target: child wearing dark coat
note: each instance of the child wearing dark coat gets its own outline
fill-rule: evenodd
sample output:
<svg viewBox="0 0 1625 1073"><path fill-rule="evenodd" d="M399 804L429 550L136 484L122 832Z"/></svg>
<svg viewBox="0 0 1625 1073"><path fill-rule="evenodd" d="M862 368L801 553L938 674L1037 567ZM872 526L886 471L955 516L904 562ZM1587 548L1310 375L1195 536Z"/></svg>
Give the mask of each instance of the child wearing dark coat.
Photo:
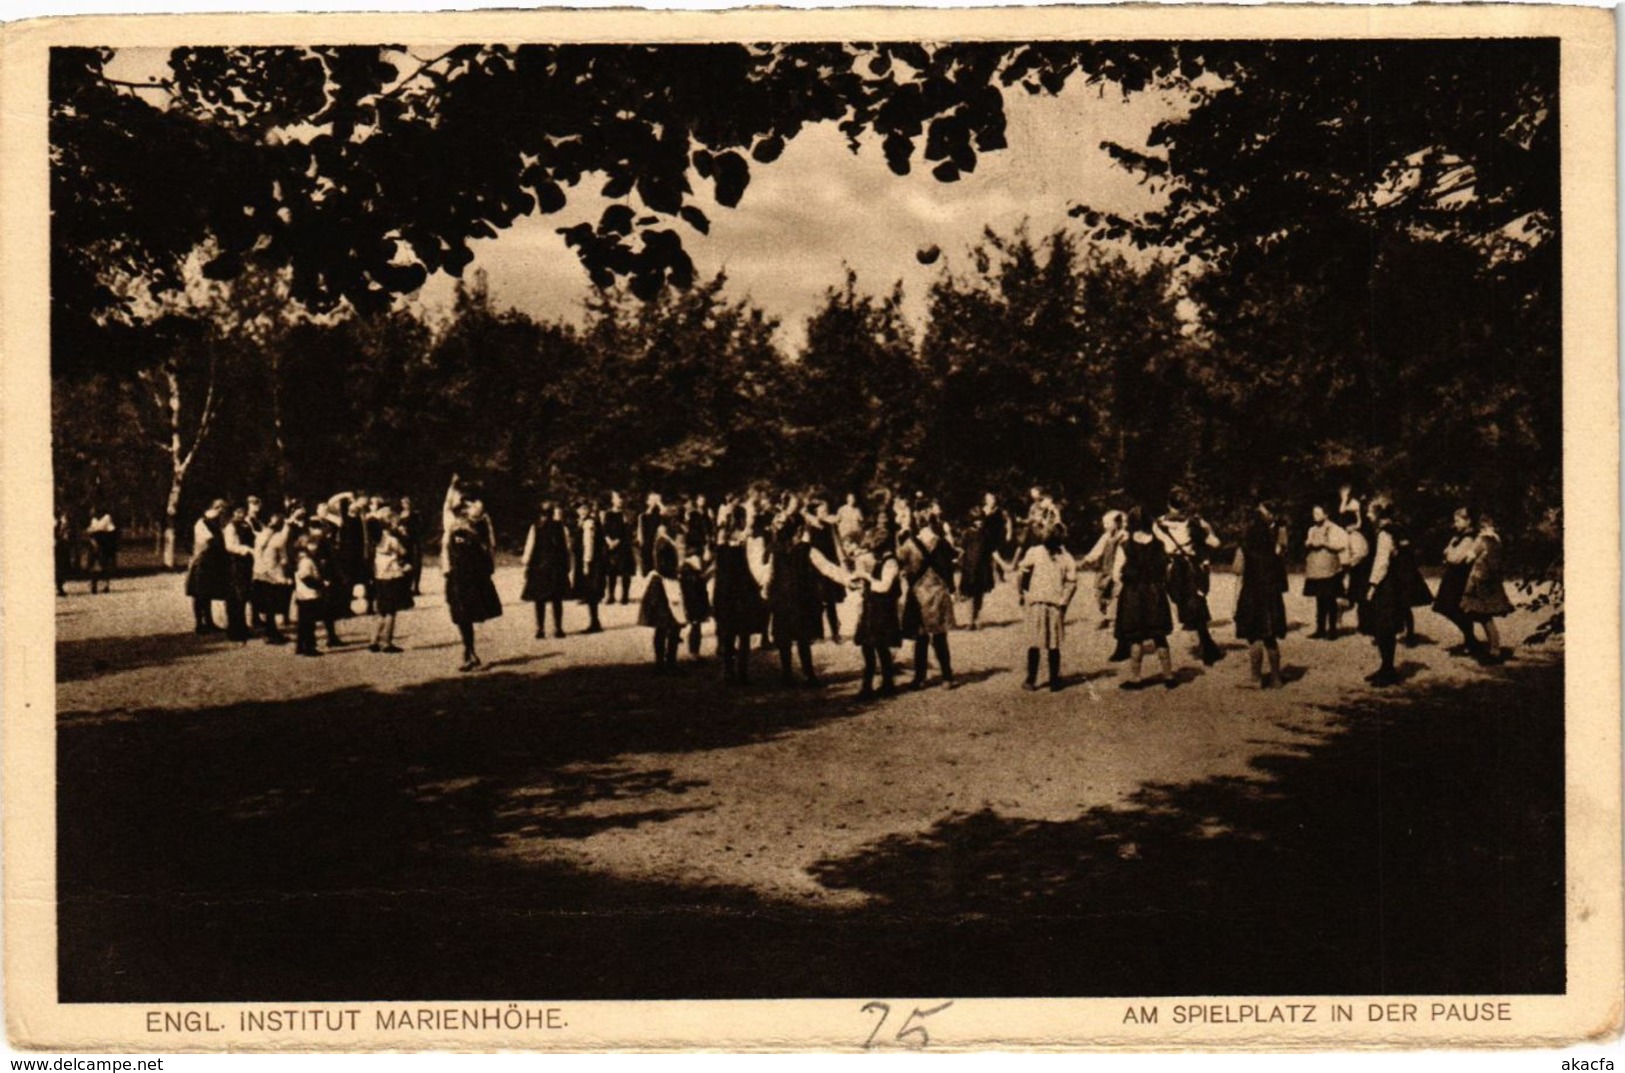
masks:
<svg viewBox="0 0 1625 1073"><path fill-rule="evenodd" d="M863 550L856 558L852 584L861 594L862 604L854 639L861 649L864 663L863 684L858 696L867 699L875 696L874 680L877 669L881 676L880 696L892 696L895 692L895 663L893 651L902 640L899 614L900 570L895 553L895 539L884 523L875 526L863 541Z"/></svg>
<svg viewBox="0 0 1625 1073"><path fill-rule="evenodd" d="M534 603L536 620L535 637L540 640L547 636L545 617L547 609L551 608L554 633L559 639L565 636L563 625L563 602L571 594L571 551L562 508L550 501L542 503L537 522L530 527L522 558L525 574L525 584L521 596L523 600Z"/></svg>
<svg viewBox="0 0 1625 1073"><path fill-rule="evenodd" d="M1287 578L1284 557L1287 535L1267 503L1259 503L1243 535L1241 547L1241 581L1234 619L1237 636L1248 643L1252 678L1263 688L1279 688L1283 685L1279 642L1288 632L1283 594L1287 589ZM1267 655L1270 672L1265 676L1262 665Z"/></svg>
<svg viewBox="0 0 1625 1073"><path fill-rule="evenodd" d="M1129 535L1121 547L1120 585L1114 631L1120 650L1125 651L1130 662L1130 678L1119 686L1127 691L1143 688L1141 673L1144 646L1149 645L1154 648L1160 664L1165 687L1172 690L1178 683L1173 674L1168 638L1173 629L1168 581L1169 559L1164 543L1152 534L1152 525L1142 508L1136 506L1128 512L1127 525Z"/></svg>

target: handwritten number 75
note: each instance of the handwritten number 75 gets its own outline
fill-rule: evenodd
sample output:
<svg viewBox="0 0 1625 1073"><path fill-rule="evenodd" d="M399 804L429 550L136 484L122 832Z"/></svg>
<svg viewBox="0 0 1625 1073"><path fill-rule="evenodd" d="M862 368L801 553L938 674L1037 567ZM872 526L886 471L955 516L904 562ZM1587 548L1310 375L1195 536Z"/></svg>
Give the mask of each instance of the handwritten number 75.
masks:
<svg viewBox="0 0 1625 1073"><path fill-rule="evenodd" d="M923 1048L929 1045L930 1038L923 1020L949 1008L954 1002L950 1000L934 1007L923 1009L917 1007L911 1012L893 1038L897 1042L912 1048ZM860 1008L863 1013L880 1013L864 1045L865 1049L873 1048L880 1033L889 1018L892 1008L888 1002L870 1001Z"/></svg>

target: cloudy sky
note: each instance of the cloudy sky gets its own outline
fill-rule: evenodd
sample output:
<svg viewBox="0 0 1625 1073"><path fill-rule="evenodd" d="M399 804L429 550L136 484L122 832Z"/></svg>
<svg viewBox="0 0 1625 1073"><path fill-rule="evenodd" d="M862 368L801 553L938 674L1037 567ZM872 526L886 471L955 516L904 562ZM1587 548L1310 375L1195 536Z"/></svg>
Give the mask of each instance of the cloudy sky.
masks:
<svg viewBox="0 0 1625 1073"><path fill-rule="evenodd" d="M857 272L860 289L879 294L901 279L911 320L921 323L928 284L943 270L965 271L968 251L987 227L1006 234L1026 221L1035 237L1069 223L1066 208L1078 201L1121 212L1137 212L1153 204L1156 197L1099 149L1106 139L1142 148L1152 124L1181 108L1179 102L1149 92L1125 98L1114 88L1088 87L1075 78L1059 96L1030 96L1019 89L1006 91L1008 149L981 157L975 172L951 184L938 183L917 160L914 174L900 178L889 171L877 144L867 144L854 156L833 123L807 127L772 165L753 164L750 185L737 209L722 208L709 199L710 184L693 177L697 202L713 223L708 236L677 225L701 277L725 270L733 297L749 298L782 322L781 339L792 348L800 344L803 322L850 265ZM558 214L525 218L495 238L476 242L473 268L485 269L494 302L541 316L577 320L588 285L585 272L557 229L598 217L605 205L590 179L571 191L569 204ZM139 80L167 73L162 50L126 50L118 57L117 77ZM454 281L436 275L417 297L428 309L442 308L450 301ZM929 268L918 263L915 251L937 245L944 257Z"/></svg>

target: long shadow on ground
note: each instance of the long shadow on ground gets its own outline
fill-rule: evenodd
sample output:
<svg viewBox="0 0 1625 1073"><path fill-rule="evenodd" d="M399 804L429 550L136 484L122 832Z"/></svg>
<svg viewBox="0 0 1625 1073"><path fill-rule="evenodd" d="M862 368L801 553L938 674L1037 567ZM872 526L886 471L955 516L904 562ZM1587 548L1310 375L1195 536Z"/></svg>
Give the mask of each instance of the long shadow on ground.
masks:
<svg viewBox="0 0 1625 1073"><path fill-rule="evenodd" d="M104 674L128 671L156 665L175 666L187 661L205 659L208 653L235 644L226 640L223 632L201 638L189 630L184 633L178 632L111 639L99 637L74 640L56 640L56 677L59 682L87 680Z"/></svg>
<svg viewBox="0 0 1625 1073"><path fill-rule="evenodd" d="M181 712L61 713L58 740L59 995L67 1002L945 995L1094 995L1561 991L1563 979L1562 664L1518 664L1468 686L1412 685L1379 701L1362 696L1338 708L1327 732L1256 759L1254 776L1145 788L1130 805L1045 824L982 811L814 867L823 884L869 896L862 910L809 909L765 900L746 890L634 882L560 865L525 863L483 852L507 836L580 839L609 824L655 825L684 812L691 783L626 763L634 755L730 748L861 713L851 696L765 688L725 693L709 675L654 679L646 667L570 667L539 675L493 673L384 692L351 688L313 699ZM574 814L578 805L609 798L635 806L608 819Z"/></svg>
<svg viewBox="0 0 1625 1073"><path fill-rule="evenodd" d="M1127 808L1100 808L1065 823L1013 819L985 811L945 821L922 834L893 836L850 858L819 862L813 874L828 887L862 890L921 929L956 924L1001 951L981 966L980 987L997 994L1490 993L1562 992L1564 982L1561 668L1549 665L1466 687L1428 687L1340 706L1327 733L1305 737L1301 748L1256 757L1253 776L1144 787Z"/></svg>

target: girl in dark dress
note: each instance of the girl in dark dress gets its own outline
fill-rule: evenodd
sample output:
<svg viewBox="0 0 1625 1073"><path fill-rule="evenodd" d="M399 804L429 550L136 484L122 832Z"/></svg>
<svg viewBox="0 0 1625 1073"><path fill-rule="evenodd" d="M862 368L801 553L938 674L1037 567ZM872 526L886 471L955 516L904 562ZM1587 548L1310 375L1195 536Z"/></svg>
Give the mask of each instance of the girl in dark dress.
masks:
<svg viewBox="0 0 1625 1073"><path fill-rule="evenodd" d="M1374 535L1367 573L1366 592L1361 604L1360 631L1372 636L1379 651L1380 668L1366 679L1372 685L1385 687L1402 681L1394 664L1398 635L1402 628L1406 609L1404 581L1396 568L1396 544L1391 503L1375 497L1367 504L1367 520Z"/></svg>
<svg viewBox="0 0 1625 1073"><path fill-rule="evenodd" d="M1462 633L1466 654L1476 656L1483 650L1471 621L1462 609L1462 599L1471 570L1477 533L1472 513L1466 508L1459 508L1454 513L1452 521L1454 532L1444 551L1445 568L1431 609L1453 624Z"/></svg>
<svg viewBox="0 0 1625 1073"><path fill-rule="evenodd" d="M319 608L319 617L325 631L325 645L329 648L341 647L342 642L336 631L336 621L348 612L352 592L338 564L336 541L337 526L331 522L315 518L310 525L311 548L323 583L323 600Z"/></svg>
<svg viewBox="0 0 1625 1073"><path fill-rule="evenodd" d="M584 632L590 634L603 632L599 614L599 607L605 596L609 558L602 525L597 514L589 504L583 503L578 507L576 528L574 534L575 597L587 607L590 622Z"/></svg>
<svg viewBox="0 0 1625 1073"><path fill-rule="evenodd" d="M242 506L234 509L222 532L223 545L228 556L229 586L226 601L227 639L241 643L248 641L252 636L246 612L252 598L252 588L255 535Z"/></svg>
<svg viewBox="0 0 1625 1073"><path fill-rule="evenodd" d="M562 620L564 600L570 596L571 568L570 542L566 531L562 509L550 501L542 504L538 519L529 530L522 559L525 569L525 582L521 597L525 601L534 603L536 620L535 639L546 638L545 611L551 606L554 634L560 638L565 636Z"/></svg>
<svg viewBox="0 0 1625 1073"><path fill-rule="evenodd" d="M388 654L399 654L402 650L394 642L397 614L414 607L410 553L398 516L387 508L383 508L375 515L378 526L372 546L373 553L370 568L374 589L374 603L377 619L373 641L369 646L370 651Z"/></svg>
<svg viewBox="0 0 1625 1073"><path fill-rule="evenodd" d="M609 508L604 511L601 520L607 556L605 565L606 599L608 603L616 603L616 583L619 582L619 604L629 604L629 590L631 579L635 571L634 529L620 492L611 492Z"/></svg>
<svg viewBox="0 0 1625 1073"><path fill-rule="evenodd" d="M413 596L421 595L421 583L424 537L423 520L414 510L411 499L407 497L400 497L397 524L402 540L406 547L408 567L411 578L411 592Z"/></svg>
<svg viewBox="0 0 1625 1073"><path fill-rule="evenodd" d="M715 541L716 521L705 494L701 493L694 496L683 516L685 532L685 549L689 554L698 556L702 563L709 566Z"/></svg>
<svg viewBox="0 0 1625 1073"><path fill-rule="evenodd" d="M681 528L674 513L661 514L654 525L643 550L651 569L647 578L639 609L638 624L652 629L656 674L676 669L678 645L683 621L679 616L683 608L678 577L682 558L680 544Z"/></svg>
<svg viewBox="0 0 1625 1073"><path fill-rule="evenodd" d="M895 692L895 664L893 651L901 642L899 610L900 570L895 554L893 534L883 522L870 530L863 542L863 550L856 559L853 584L861 592L862 606L854 639L861 648L864 662L863 683L858 695L862 700L875 696L874 679L877 669L881 676L880 696L892 696Z"/></svg>
<svg viewBox="0 0 1625 1073"><path fill-rule="evenodd" d="M718 648L723 666L724 680L742 685L748 683L748 665L751 636L766 632L767 609L761 594L761 583L752 570L749 551L751 536L751 513L743 504L733 506L724 514L714 550L714 608Z"/></svg>
<svg viewBox="0 0 1625 1073"><path fill-rule="evenodd" d="M959 590L961 595L969 598L971 603L969 629L976 630L986 595L994 589L996 580L994 559L1005 543L1004 519L998 510L995 497L989 493L984 496L983 503L974 510L966 527L961 549Z"/></svg>
<svg viewBox="0 0 1625 1073"><path fill-rule="evenodd" d="M192 599L196 632L200 634L215 632L218 628L212 620L212 603L217 600L227 600L230 594L230 558L225 549L223 536L225 501L216 499L194 525L192 558L189 563L185 583L185 594Z"/></svg>
<svg viewBox="0 0 1625 1073"><path fill-rule="evenodd" d="M837 537L836 520L825 499L815 497L810 502L806 518L812 547L829 562L839 564L844 562ZM846 596L847 588L825 578L819 584L820 602L831 640L838 644L842 639L840 627L839 609Z"/></svg>
<svg viewBox="0 0 1625 1073"><path fill-rule="evenodd" d="M1401 597L1403 633L1403 643L1409 648L1421 642L1416 632L1414 609L1431 605L1435 596L1421 573L1420 557L1410 536L1409 528L1399 519L1394 518L1392 528L1395 544L1395 569Z"/></svg>
<svg viewBox="0 0 1625 1073"><path fill-rule="evenodd" d="M1114 634L1120 645L1129 649L1130 677L1120 688L1132 690L1142 688L1141 674L1144 646L1149 645L1155 649L1166 688L1173 689L1177 684L1172 669L1168 638L1174 627L1167 583L1169 562L1165 546L1152 532L1150 521L1140 506L1129 510L1127 523L1129 535L1122 547L1123 565Z"/></svg>
<svg viewBox="0 0 1625 1073"><path fill-rule="evenodd" d="M796 650L806 684L813 687L821 684L812 664L811 643L822 637L823 577L847 585L846 573L813 547L808 528L799 509L792 509L781 518L769 567L768 604L770 609L772 640L779 653L782 680L787 686L794 681L791 669L791 648Z"/></svg>
<svg viewBox="0 0 1625 1073"><path fill-rule="evenodd" d="M365 515L366 503L358 492L354 496L346 495L340 505L341 516L336 533L336 564L337 584L335 594L335 611L338 618L347 619L354 617L354 590L357 585L363 586L364 596L370 593L370 553Z"/></svg>
<svg viewBox="0 0 1625 1073"><path fill-rule="evenodd" d="M710 577L708 525L699 532L684 526L683 557L678 572L680 592L688 630L687 645L690 656L697 658L700 654L703 623L711 619L713 610L708 593L708 585ZM700 543L690 543L690 538L697 539Z"/></svg>
<svg viewBox="0 0 1625 1073"><path fill-rule="evenodd" d="M492 579L494 571L494 548L491 537L492 531L481 500L474 494L465 492L454 474L443 512L444 542L442 567L445 575L445 599L451 619L457 625L463 647L463 660L459 671L473 671L482 665L476 649L475 624L502 616L502 606Z"/></svg>
<svg viewBox="0 0 1625 1073"><path fill-rule="evenodd" d="M1219 547L1220 541L1212 528L1198 513L1181 490L1170 491L1168 512L1155 523L1155 533L1162 541L1169 557L1168 594L1177 609L1181 627L1197 635L1200 657L1205 665L1212 665L1222 659L1223 652L1210 635L1211 614L1208 603L1210 584L1209 556Z"/></svg>
<svg viewBox="0 0 1625 1073"><path fill-rule="evenodd" d="M1252 677L1263 688L1281 688L1281 658L1278 642L1287 632L1286 614L1282 595L1287 587L1284 553L1287 538L1285 529L1276 519L1268 504L1260 503L1243 536L1241 547L1242 564L1240 590L1235 613L1235 625L1238 638L1248 642ZM1270 675L1264 677L1263 664L1267 653Z"/></svg>
<svg viewBox="0 0 1625 1073"><path fill-rule="evenodd" d="M665 520L667 513L659 493L652 492L647 495L645 511L638 518L637 528L640 574L647 575L654 571L654 551L658 541L658 533ZM671 524L675 526L678 522L674 519Z"/></svg>
<svg viewBox="0 0 1625 1073"><path fill-rule="evenodd" d="M908 583L902 622L903 637L914 642L914 675L909 688L920 689L925 687L928 664L928 650L935 653L944 685L951 690L955 685L948 634L954 625L953 583L956 554L946 535L940 517L930 508L912 516L911 529L902 536L897 552L899 564Z"/></svg>

